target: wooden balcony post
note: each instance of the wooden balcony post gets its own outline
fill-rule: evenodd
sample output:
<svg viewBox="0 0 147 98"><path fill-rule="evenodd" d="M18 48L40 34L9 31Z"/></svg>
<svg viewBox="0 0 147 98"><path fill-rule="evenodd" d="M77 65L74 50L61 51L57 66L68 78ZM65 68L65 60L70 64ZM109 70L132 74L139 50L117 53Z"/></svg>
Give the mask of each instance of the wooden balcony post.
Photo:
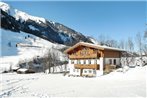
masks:
<svg viewBox="0 0 147 98"><path fill-rule="evenodd" d="M80 69L80 76L82 76L83 70L84 69Z"/></svg>

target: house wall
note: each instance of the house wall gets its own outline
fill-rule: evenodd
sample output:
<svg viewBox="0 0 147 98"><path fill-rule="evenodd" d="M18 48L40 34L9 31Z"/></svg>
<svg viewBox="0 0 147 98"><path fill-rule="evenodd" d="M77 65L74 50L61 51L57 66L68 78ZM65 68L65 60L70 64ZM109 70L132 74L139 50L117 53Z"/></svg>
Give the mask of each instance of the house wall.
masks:
<svg viewBox="0 0 147 98"><path fill-rule="evenodd" d="M110 59L112 61L112 65L120 65L120 58L105 58L104 60L106 66L106 64L110 64ZM114 64L114 60L116 60L116 64Z"/></svg>
<svg viewBox="0 0 147 98"><path fill-rule="evenodd" d="M73 60L69 60L69 62L71 65L73 61L75 63L73 64L78 64L79 61L81 63L79 64L84 64L84 60L85 62L85 64L89 64L89 60L91 61L91 64L100 64L100 60L98 59L75 59Z"/></svg>
<svg viewBox="0 0 147 98"><path fill-rule="evenodd" d="M91 75L96 76L96 70L90 69L83 69L83 71L82 75Z"/></svg>
<svg viewBox="0 0 147 98"><path fill-rule="evenodd" d="M69 73L71 75L79 75L80 77L80 69L76 69L74 68L74 64L70 64L68 65L70 70Z"/></svg>
<svg viewBox="0 0 147 98"><path fill-rule="evenodd" d="M85 68L87 69L83 69L82 74L83 75L90 75L99 76L103 75L103 65L104 59L102 58L98 59L91 59L91 65L94 64L95 64L95 60L97 60L97 64L99 64L99 69L98 70L94 69L89 68L91 69L89 69ZM69 74L72 75L79 75L80 77L80 73L81 69L77 69L75 68L75 64L79 64L78 63L78 61L77 60L73 60L69 60L69 65L68 63L69 69ZM83 66L87 67L88 63L89 64L88 60L86 60L86 64L84 66L83 62L85 60L80 60L82 65ZM75 63L73 64L72 65L72 61Z"/></svg>
<svg viewBox="0 0 147 98"><path fill-rule="evenodd" d="M105 50L104 53L104 57L107 58L120 58L120 52L119 51L115 51Z"/></svg>
<svg viewBox="0 0 147 98"><path fill-rule="evenodd" d="M74 50L69 53L69 58L72 59L88 59L92 58L91 59L96 58L100 55L97 55L98 52L97 51L99 50L87 47L83 47L85 46L81 47L83 46L79 47L78 48Z"/></svg>

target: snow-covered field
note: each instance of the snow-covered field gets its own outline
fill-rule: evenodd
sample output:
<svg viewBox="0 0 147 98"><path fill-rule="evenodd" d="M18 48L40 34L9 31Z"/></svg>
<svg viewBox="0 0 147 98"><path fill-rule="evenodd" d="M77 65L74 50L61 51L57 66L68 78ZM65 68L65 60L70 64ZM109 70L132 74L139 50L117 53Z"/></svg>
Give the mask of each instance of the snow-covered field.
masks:
<svg viewBox="0 0 147 98"><path fill-rule="evenodd" d="M0 97L9 97L13 98L17 97L18 98L23 97L27 98L28 97L42 98L59 97L134 97L145 98L146 96L146 82L147 76L146 74L147 66L143 67L139 67L128 69L130 70L125 73L119 72L116 71L104 76L93 78L73 77L64 76L61 74L46 74L42 73L30 74L18 74L14 73L0 74L1 75L1 79L0 84L1 86L0 91L1 89Z"/></svg>
<svg viewBox="0 0 147 98"><path fill-rule="evenodd" d="M35 58L40 57L44 57L47 53L49 49L54 48L54 52L60 52L59 53L60 56L58 57L60 60L64 60L63 55L64 54L57 50L58 49L60 49L66 46L63 45L55 44L41 38L37 37L33 35L22 32L18 33L19 32L13 32L8 30L0 29L0 38L3 38L0 41L0 73L4 71L8 71L10 68L11 67L15 67L19 65L19 63L22 63L31 61ZM17 48L16 46L17 44ZM56 51L55 50L56 48Z"/></svg>

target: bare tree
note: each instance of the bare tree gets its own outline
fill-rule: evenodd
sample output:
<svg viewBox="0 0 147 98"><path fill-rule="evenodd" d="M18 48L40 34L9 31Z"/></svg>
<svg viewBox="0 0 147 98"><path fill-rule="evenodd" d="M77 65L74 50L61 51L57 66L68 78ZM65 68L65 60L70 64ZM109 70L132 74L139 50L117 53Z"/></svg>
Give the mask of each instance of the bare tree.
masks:
<svg viewBox="0 0 147 98"><path fill-rule="evenodd" d="M50 48L47 53L48 54L44 56L46 57L42 58L42 65L44 73L46 69L47 71L47 68L49 72L47 73L51 73L51 67L53 66L52 63L52 56L50 50Z"/></svg>
<svg viewBox="0 0 147 98"><path fill-rule="evenodd" d="M140 33L139 31L136 35L136 42L139 49L140 57L142 61L142 50L143 52L142 43L142 38Z"/></svg>
<svg viewBox="0 0 147 98"><path fill-rule="evenodd" d="M146 38L147 40L147 29L144 34L144 38Z"/></svg>
<svg viewBox="0 0 147 98"><path fill-rule="evenodd" d="M122 60L121 61L123 62L120 62L124 65L122 66L124 69L124 66L130 66L134 65L135 61L134 52L133 53L134 49L134 44L131 38L129 37L125 44L126 52L122 52Z"/></svg>
<svg viewBox="0 0 147 98"><path fill-rule="evenodd" d="M109 40L110 39L106 40L104 44L110 47L116 47L117 49L118 45L118 42L115 40L111 39Z"/></svg>
<svg viewBox="0 0 147 98"><path fill-rule="evenodd" d="M143 49L144 55L146 55L147 57L147 45L144 45Z"/></svg>
<svg viewBox="0 0 147 98"><path fill-rule="evenodd" d="M144 33L144 38L143 51L144 53L147 57L147 29Z"/></svg>
<svg viewBox="0 0 147 98"><path fill-rule="evenodd" d="M52 52L51 59L52 57L52 62L51 62L53 70L52 72L54 73L60 61L56 58L60 55L57 53Z"/></svg>
<svg viewBox="0 0 147 98"><path fill-rule="evenodd" d="M109 36L105 36L102 34L98 36L98 43L101 45L105 45L110 47L114 47L118 48L118 46L119 46L117 41L113 39L109 38Z"/></svg>
<svg viewBox="0 0 147 98"><path fill-rule="evenodd" d="M43 59L43 64L42 62L43 68L44 71L48 69L48 73L54 73L58 70L56 70L58 66L59 67L60 66L62 61L59 60L59 55L58 51L54 50L56 49L50 48L52 49L49 49L47 54ZM52 70L51 71L51 69L52 69Z"/></svg>
<svg viewBox="0 0 147 98"><path fill-rule="evenodd" d="M119 45L118 44L119 48L124 49L125 49L125 45L124 40L120 40Z"/></svg>
<svg viewBox="0 0 147 98"><path fill-rule="evenodd" d="M100 45L104 45L106 40L106 37L102 34L98 36L98 41Z"/></svg>
<svg viewBox="0 0 147 98"><path fill-rule="evenodd" d="M130 57L127 57L127 63L130 67L130 64L133 65L134 65L135 61L134 54L134 44L131 38L129 37L127 42L128 44L128 56Z"/></svg>
<svg viewBox="0 0 147 98"><path fill-rule="evenodd" d="M131 38L129 36L127 43L127 47L129 52L133 52L134 50L134 44Z"/></svg>
<svg viewBox="0 0 147 98"><path fill-rule="evenodd" d="M121 57L120 61L123 73L124 71L125 73L125 66L128 66L128 59L129 55L127 51L123 51L125 52L121 52Z"/></svg>

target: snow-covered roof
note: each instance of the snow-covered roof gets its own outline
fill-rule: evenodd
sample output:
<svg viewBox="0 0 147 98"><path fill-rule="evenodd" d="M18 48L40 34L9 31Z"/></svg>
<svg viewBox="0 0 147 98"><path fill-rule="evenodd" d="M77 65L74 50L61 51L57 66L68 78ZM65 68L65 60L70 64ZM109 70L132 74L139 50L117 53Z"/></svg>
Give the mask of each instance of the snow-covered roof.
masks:
<svg viewBox="0 0 147 98"><path fill-rule="evenodd" d="M24 68L20 68L20 69L17 70L21 72L25 72L29 69Z"/></svg>
<svg viewBox="0 0 147 98"><path fill-rule="evenodd" d="M66 50L65 49L65 53L67 53L76 48L79 46L85 46L97 49L103 50L107 50L120 51L125 51L125 50L117 48L105 46L93 44L84 42L80 42L71 47Z"/></svg>

